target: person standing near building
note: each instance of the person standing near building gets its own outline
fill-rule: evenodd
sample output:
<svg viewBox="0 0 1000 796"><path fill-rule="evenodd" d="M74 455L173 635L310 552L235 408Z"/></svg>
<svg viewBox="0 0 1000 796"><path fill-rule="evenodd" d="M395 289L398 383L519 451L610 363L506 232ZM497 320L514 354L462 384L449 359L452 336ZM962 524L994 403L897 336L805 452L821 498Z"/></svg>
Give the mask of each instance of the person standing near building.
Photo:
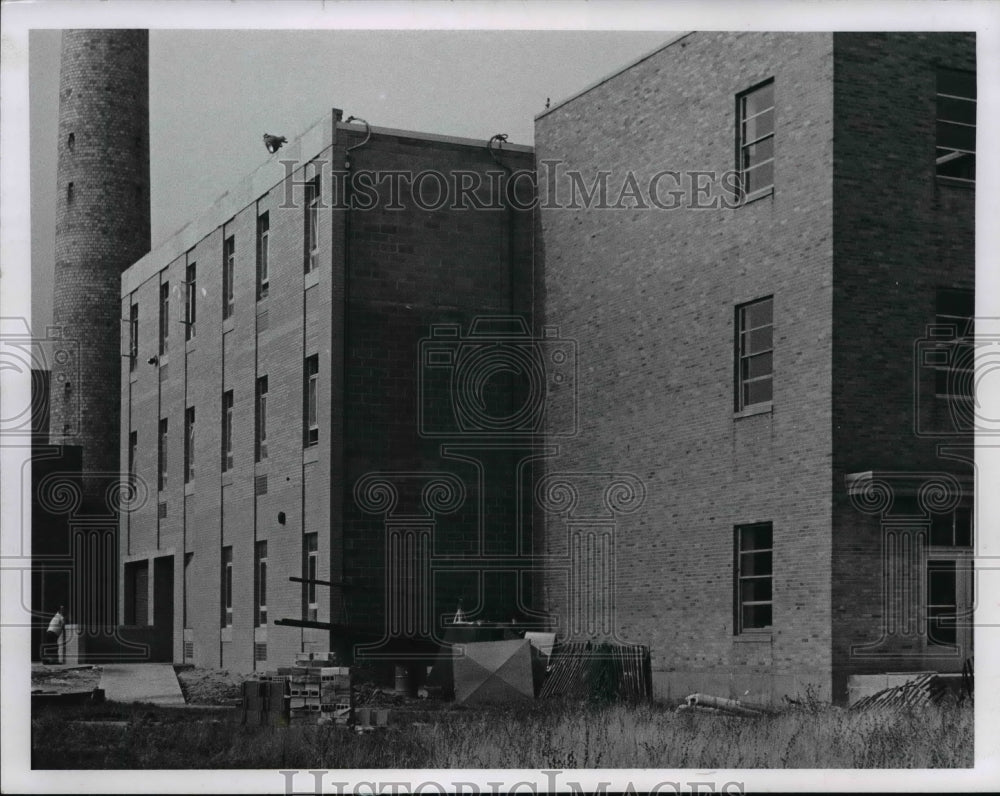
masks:
<svg viewBox="0 0 1000 796"><path fill-rule="evenodd" d="M51 620L46 632L45 645L43 649L42 662L46 664L53 663L57 664L61 663L61 641L64 633L65 621L63 614L63 607L61 604ZM51 653L54 646L54 661ZM46 655L47 650L50 654Z"/></svg>

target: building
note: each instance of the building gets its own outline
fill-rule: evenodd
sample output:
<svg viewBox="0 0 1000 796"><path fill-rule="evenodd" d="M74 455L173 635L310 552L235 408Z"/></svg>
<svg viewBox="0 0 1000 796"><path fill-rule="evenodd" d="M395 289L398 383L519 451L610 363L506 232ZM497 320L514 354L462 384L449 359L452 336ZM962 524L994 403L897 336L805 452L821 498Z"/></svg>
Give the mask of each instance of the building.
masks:
<svg viewBox="0 0 1000 796"><path fill-rule="evenodd" d="M655 690L675 698L696 691L775 699L808 692L840 701L865 675L912 671L957 671L971 654L972 459L971 320L974 309L975 35L959 33L710 33L685 35L539 116L535 123L544 261L544 320L578 343L577 434L561 440L556 470L630 474L646 490L643 510L617 516L590 566L602 575L565 592L565 572L554 572L545 582L544 608L566 616L573 598L605 612L575 632L591 636L601 620L622 641L651 645ZM554 558L566 554L566 514L547 513L544 550ZM565 428L566 403L549 414L549 427Z"/></svg>
<svg viewBox="0 0 1000 796"><path fill-rule="evenodd" d="M290 663L296 652L328 648L347 638L392 655L391 641L431 638L461 599L471 616L503 619L518 611L525 587L494 559L514 546L518 511L512 461L523 456L502 432L518 398L516 377L486 370L468 404L455 405L450 380L462 355L495 343L498 318L523 338L532 330L534 221L529 192L534 157L527 147L375 128L335 112L278 152L192 223L124 272L121 284L122 341L120 457L139 495L120 515L120 618L126 627L153 628L158 650L165 639L167 659L247 671ZM490 420L499 419L500 445Z"/></svg>

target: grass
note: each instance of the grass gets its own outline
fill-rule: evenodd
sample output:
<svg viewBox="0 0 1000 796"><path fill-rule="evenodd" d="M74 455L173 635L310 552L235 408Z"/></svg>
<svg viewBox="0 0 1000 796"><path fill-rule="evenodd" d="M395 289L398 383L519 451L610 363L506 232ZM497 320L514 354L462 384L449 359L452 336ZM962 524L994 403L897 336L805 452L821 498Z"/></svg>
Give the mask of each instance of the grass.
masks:
<svg viewBox="0 0 1000 796"><path fill-rule="evenodd" d="M335 769L390 768L925 768L973 766L973 709L954 706L920 708L895 714L877 711L854 713L831 707L787 712L758 719L740 719L714 715L678 713L660 704L603 706L545 701L522 710L453 708L419 714L393 713L395 725L386 730L360 735L337 727L297 726L283 729L238 725L236 710L187 711L147 706L114 705L36 710L32 720L33 767L142 769L309 768ZM75 723L74 721L126 721L128 726Z"/></svg>

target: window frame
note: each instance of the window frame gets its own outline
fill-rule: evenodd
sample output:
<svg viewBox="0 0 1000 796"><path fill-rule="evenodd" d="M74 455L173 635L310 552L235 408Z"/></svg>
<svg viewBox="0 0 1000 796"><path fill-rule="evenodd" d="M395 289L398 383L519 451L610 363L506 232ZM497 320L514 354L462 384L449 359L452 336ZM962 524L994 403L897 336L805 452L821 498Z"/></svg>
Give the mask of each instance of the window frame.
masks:
<svg viewBox="0 0 1000 796"><path fill-rule="evenodd" d="M943 400L972 402L974 398L975 356L975 291L970 289L940 288L936 290L935 305L934 347L941 356L942 364L931 364L934 373L934 397ZM952 313L953 306L946 305L967 302L969 306L967 315ZM965 385L970 388L968 393L956 393L949 390L956 384ZM956 372L965 376L955 377Z"/></svg>
<svg viewBox="0 0 1000 796"><path fill-rule="evenodd" d="M765 411L773 406L774 390L774 295L772 294L751 301L736 305L734 323L734 412L738 414ZM753 383L761 383L765 381L770 382L770 397L765 400L751 401L749 395L744 396L744 388ZM770 304L770 323L751 326L750 316L752 308L759 307L766 303ZM765 375L750 376L751 360L770 354L770 368ZM750 349L753 333L770 328L770 346L757 349ZM745 352L744 341L748 347Z"/></svg>
<svg viewBox="0 0 1000 796"><path fill-rule="evenodd" d="M254 615L255 619L255 627L267 627L267 540L260 540L255 543L255 565L254 569L255 607Z"/></svg>
<svg viewBox="0 0 1000 796"><path fill-rule="evenodd" d="M269 212L265 211L257 216L257 300L259 301L269 296Z"/></svg>
<svg viewBox="0 0 1000 796"><path fill-rule="evenodd" d="M191 263L186 267L185 278L185 340L189 341L195 338L196 334L196 312L197 306L196 277L196 263Z"/></svg>
<svg viewBox="0 0 1000 796"><path fill-rule="evenodd" d="M318 380L319 374L318 353L305 358L304 369L304 411L303 418L304 440L304 447L313 447L319 444L319 431Z"/></svg>
<svg viewBox="0 0 1000 796"><path fill-rule="evenodd" d="M308 621L317 621L318 607L316 583L319 571L318 566L319 559L318 548L318 533L311 532L303 535L303 578L305 582L303 586L303 599L306 617Z"/></svg>
<svg viewBox="0 0 1000 796"><path fill-rule="evenodd" d="M935 173L937 177L953 183L974 187L975 183L978 110L977 98L977 71L938 67L936 72L935 103ZM952 141L946 146L941 133L945 132L960 133L963 129L972 131L973 140L971 149L965 146L956 146L960 142ZM942 172L942 166L960 159L970 155L969 162L972 178L958 174ZM942 84L946 79L954 85L954 81L971 77L971 96L953 93L953 90L942 90ZM971 124L951 115L956 103L970 103L973 117L976 121ZM965 92L970 93L967 86L964 86Z"/></svg>
<svg viewBox="0 0 1000 796"><path fill-rule="evenodd" d="M234 462L233 449L234 391L231 389L224 392L222 398L222 419L221 452L222 473L228 472L233 469Z"/></svg>
<svg viewBox="0 0 1000 796"><path fill-rule="evenodd" d="M169 349L169 282L164 282L160 284L159 309L159 352L160 356L168 354Z"/></svg>
<svg viewBox="0 0 1000 796"><path fill-rule="evenodd" d="M744 524L734 526L734 592L734 635L770 634L773 630L774 624L774 537L773 521L764 521ZM752 580L762 580L766 578L769 582L770 600L744 600L744 582ZM756 555L765 553L770 555L770 567L767 573L744 574L743 557L747 555ZM767 605L770 609L770 624L747 626L744 620L744 610L746 606L762 607ZM770 547L754 547L744 546L744 534L750 532L759 532L765 530L769 535Z"/></svg>
<svg viewBox="0 0 1000 796"><path fill-rule="evenodd" d="M162 416L159 420L158 433L158 491L162 492L166 490L168 486L168 457L169 429L168 418Z"/></svg>
<svg viewBox="0 0 1000 796"><path fill-rule="evenodd" d="M139 308L138 303L131 303L130 307L129 326L129 368L130 372L134 372L137 366L139 342Z"/></svg>
<svg viewBox="0 0 1000 796"><path fill-rule="evenodd" d="M321 197L321 189L320 176L316 175L313 179L304 184L304 271L306 275L318 270L320 245L319 232L319 213Z"/></svg>
<svg viewBox="0 0 1000 796"><path fill-rule="evenodd" d="M774 165L776 161L775 147L776 135L776 117L775 78L771 77L754 85L736 95L735 162L738 179L738 199L740 203L745 203L773 194L775 189ZM770 111L772 116L770 132L750 139L746 136L746 123L763 116ZM771 183L748 192L749 173L771 163ZM750 98L770 87L772 92L771 105L752 114L747 114L747 103ZM771 142L771 155L760 162L746 165L750 148L759 146L770 139Z"/></svg>
<svg viewBox="0 0 1000 796"><path fill-rule="evenodd" d="M223 320L227 320L234 315L235 305L235 235L230 235L224 238L223 247L223 266L222 273L223 281L222 300Z"/></svg>
<svg viewBox="0 0 1000 796"><path fill-rule="evenodd" d="M137 430L130 430L129 435L128 466L128 475L131 483L134 483L136 476L137 455L138 441L138 435Z"/></svg>
<svg viewBox="0 0 1000 796"><path fill-rule="evenodd" d="M267 439L267 413L268 375L257 377L255 395L255 461L259 463L268 458Z"/></svg>
<svg viewBox="0 0 1000 796"><path fill-rule="evenodd" d="M221 628L229 628L233 626L233 545L222 546L221 559L222 563L221 594Z"/></svg>
<svg viewBox="0 0 1000 796"><path fill-rule="evenodd" d="M195 477L194 473L195 433L195 406L190 406L185 409L185 437L184 460L184 483L188 484L193 482Z"/></svg>

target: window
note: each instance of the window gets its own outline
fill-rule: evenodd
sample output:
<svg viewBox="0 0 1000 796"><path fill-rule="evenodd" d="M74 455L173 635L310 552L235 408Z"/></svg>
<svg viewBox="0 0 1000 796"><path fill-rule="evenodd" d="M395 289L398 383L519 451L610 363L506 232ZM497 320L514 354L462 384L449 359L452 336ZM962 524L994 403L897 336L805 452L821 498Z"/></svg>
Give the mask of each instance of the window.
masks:
<svg viewBox="0 0 1000 796"><path fill-rule="evenodd" d="M256 400L255 458L258 463L267 458L267 408L268 380L267 375L257 378L256 389Z"/></svg>
<svg viewBox="0 0 1000 796"><path fill-rule="evenodd" d="M233 550L231 546L222 547L221 610L221 627L231 627L233 623Z"/></svg>
<svg viewBox="0 0 1000 796"><path fill-rule="evenodd" d="M937 291L935 337L937 341L932 352L933 359L927 358L933 364L935 375L935 395L949 399L972 400L974 395L975 357L974 334L974 292L970 290L959 290L943 289Z"/></svg>
<svg viewBox="0 0 1000 796"><path fill-rule="evenodd" d="M186 329L185 334L185 339L190 340L195 337L196 307L196 264L192 263L186 267L185 294L185 325Z"/></svg>
<svg viewBox="0 0 1000 796"><path fill-rule="evenodd" d="M188 407L185 412L185 447L184 451L185 461L185 483L191 483L194 479L194 443L195 421L195 407Z"/></svg>
<svg viewBox="0 0 1000 796"><path fill-rule="evenodd" d="M137 431L133 430L129 435L128 466L128 474L130 483L134 483L136 472L137 450Z"/></svg>
<svg viewBox="0 0 1000 796"><path fill-rule="evenodd" d="M169 343L169 283L164 283L160 285L159 328L159 353L162 355L168 353Z"/></svg>
<svg viewBox="0 0 1000 796"><path fill-rule="evenodd" d="M231 317L234 311L234 288L235 266L235 241L234 236L228 236L224 242L223 283L223 320Z"/></svg>
<svg viewBox="0 0 1000 796"><path fill-rule="evenodd" d="M162 417L159 422L158 461L158 488L161 492L167 488L168 448L168 420Z"/></svg>
<svg viewBox="0 0 1000 796"><path fill-rule="evenodd" d="M944 514L932 514L929 544L938 547L972 547L972 515L970 507L959 507L952 511Z"/></svg>
<svg viewBox="0 0 1000 796"><path fill-rule="evenodd" d="M138 353L138 304L132 304L130 308L129 327L129 367L130 371L134 371L137 365Z"/></svg>
<svg viewBox="0 0 1000 796"><path fill-rule="evenodd" d="M770 404L773 396L772 378L773 374L773 296L736 307L736 349L735 353L736 371L735 408L737 412L756 406Z"/></svg>
<svg viewBox="0 0 1000 796"><path fill-rule="evenodd" d="M772 622L772 524L768 522L736 526L735 533L735 633L771 628Z"/></svg>
<svg viewBox="0 0 1000 796"><path fill-rule="evenodd" d="M319 175L305 185L305 253L304 264L306 273L310 273L318 266L319 244L318 226L319 222L320 190L320 184Z"/></svg>
<svg viewBox="0 0 1000 796"><path fill-rule="evenodd" d="M774 84L773 80L738 96L737 167L740 177L740 187L743 199L755 198L773 191L774 177L774 133L775 129Z"/></svg>
<svg viewBox="0 0 1000 796"><path fill-rule="evenodd" d="M955 560L933 560L928 560L927 575L927 611L926 616L928 641L933 644L956 645L956 629L955 622L958 608L957 593L957 564Z"/></svg>
<svg viewBox="0 0 1000 796"><path fill-rule="evenodd" d="M269 289L269 214L265 212L257 218L257 300L267 297Z"/></svg>
<svg viewBox="0 0 1000 796"><path fill-rule="evenodd" d="M303 578L306 582L304 586L306 607L306 618L310 621L316 621L318 613L317 593L315 581L318 577L318 533L306 533L304 537L304 555Z"/></svg>
<svg viewBox="0 0 1000 796"><path fill-rule="evenodd" d="M936 172L938 176L946 177L973 185L975 180L976 120L977 97L975 73L948 69L939 69L937 76L937 127Z"/></svg>
<svg viewBox="0 0 1000 796"><path fill-rule="evenodd" d="M189 607L189 603L192 585L191 581L193 554L191 551L184 554L184 569L183 574L184 584L183 607L183 627L186 629L191 627Z"/></svg>
<svg viewBox="0 0 1000 796"><path fill-rule="evenodd" d="M222 471L225 472L233 468L233 418L234 400L233 391L229 390L223 394L222 411Z"/></svg>
<svg viewBox="0 0 1000 796"><path fill-rule="evenodd" d="M255 547L255 603L256 607L255 618L255 626L262 627L267 626L267 541L258 541Z"/></svg>
<svg viewBox="0 0 1000 796"><path fill-rule="evenodd" d="M312 355L305 360L305 415L304 443L306 447L318 444L319 431L318 424L317 392L318 382L318 355Z"/></svg>

